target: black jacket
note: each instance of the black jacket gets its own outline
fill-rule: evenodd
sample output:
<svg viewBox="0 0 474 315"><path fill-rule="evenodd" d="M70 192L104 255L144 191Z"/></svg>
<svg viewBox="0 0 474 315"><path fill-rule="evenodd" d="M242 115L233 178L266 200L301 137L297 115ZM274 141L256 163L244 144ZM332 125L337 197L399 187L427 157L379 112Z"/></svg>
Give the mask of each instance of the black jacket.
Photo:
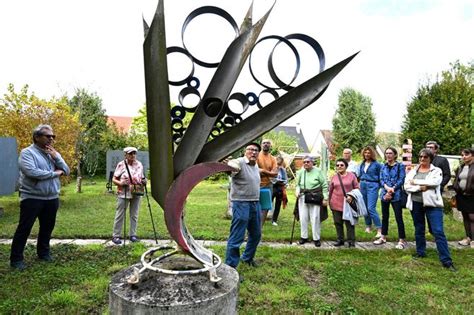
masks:
<svg viewBox="0 0 474 315"><path fill-rule="evenodd" d="M441 191L443 191L445 186L446 186L449 181L451 177L451 173L449 164L448 160L444 157L438 156L439 155L435 156L432 162L433 165L441 169L442 171L443 177L442 181L440 185Z"/></svg>

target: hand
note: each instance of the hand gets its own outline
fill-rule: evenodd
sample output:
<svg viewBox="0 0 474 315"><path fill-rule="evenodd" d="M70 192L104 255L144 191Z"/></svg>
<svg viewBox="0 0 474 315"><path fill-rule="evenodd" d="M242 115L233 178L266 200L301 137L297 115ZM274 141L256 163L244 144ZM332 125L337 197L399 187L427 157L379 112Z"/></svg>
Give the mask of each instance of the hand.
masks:
<svg viewBox="0 0 474 315"><path fill-rule="evenodd" d="M121 186L125 186L129 185L129 180L127 179L122 179L120 182Z"/></svg>
<svg viewBox="0 0 474 315"><path fill-rule="evenodd" d="M351 203L353 199L352 196L348 195L347 195L346 199L348 203Z"/></svg>
<svg viewBox="0 0 474 315"><path fill-rule="evenodd" d="M147 179L146 178L142 178L141 184L144 185L148 184L147 183Z"/></svg>
<svg viewBox="0 0 474 315"><path fill-rule="evenodd" d="M57 157L58 152L50 145L46 145L45 149L46 153L50 154L50 156L54 159L58 158Z"/></svg>
<svg viewBox="0 0 474 315"><path fill-rule="evenodd" d="M387 193L392 194L390 195L394 194L395 190L394 188L390 187L387 189Z"/></svg>
<svg viewBox="0 0 474 315"><path fill-rule="evenodd" d="M420 191L422 191L423 192L428 190L428 187L425 185L421 185L420 187Z"/></svg>
<svg viewBox="0 0 474 315"><path fill-rule="evenodd" d="M56 173L58 176L59 177L63 175L64 175L64 171L63 171L59 169L55 170L54 173Z"/></svg>
<svg viewBox="0 0 474 315"><path fill-rule="evenodd" d="M322 204L322 206L327 206L328 204L327 199L323 199Z"/></svg>

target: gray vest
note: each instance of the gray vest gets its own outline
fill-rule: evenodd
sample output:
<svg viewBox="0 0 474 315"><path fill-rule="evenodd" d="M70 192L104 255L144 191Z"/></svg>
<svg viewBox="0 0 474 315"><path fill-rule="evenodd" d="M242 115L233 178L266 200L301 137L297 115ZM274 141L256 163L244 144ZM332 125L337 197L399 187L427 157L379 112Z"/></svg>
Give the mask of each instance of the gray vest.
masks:
<svg viewBox="0 0 474 315"><path fill-rule="evenodd" d="M260 192L260 175L258 165L256 164L252 166L246 163L243 157L236 159L239 161L241 169L238 173L232 176L231 182L231 186L230 199L233 201L258 201Z"/></svg>

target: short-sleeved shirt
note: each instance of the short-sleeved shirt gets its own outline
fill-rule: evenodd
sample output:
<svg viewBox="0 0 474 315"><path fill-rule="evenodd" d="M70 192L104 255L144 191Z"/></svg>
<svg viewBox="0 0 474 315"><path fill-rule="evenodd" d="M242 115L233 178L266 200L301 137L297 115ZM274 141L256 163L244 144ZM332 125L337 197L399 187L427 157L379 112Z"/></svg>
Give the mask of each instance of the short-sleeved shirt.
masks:
<svg viewBox="0 0 474 315"><path fill-rule="evenodd" d="M144 176L142 163L136 160L135 160L132 165L128 164L128 168L130 172L132 179L128 181L132 184L141 184L142 180ZM128 180L129 176L127 169L125 165L125 160L118 163L114 173L115 178L121 181L125 179ZM126 188L126 189L122 186L118 186L117 192L118 198L123 198L132 199L131 190L131 185ZM124 189L126 192L127 196L125 197L125 193Z"/></svg>

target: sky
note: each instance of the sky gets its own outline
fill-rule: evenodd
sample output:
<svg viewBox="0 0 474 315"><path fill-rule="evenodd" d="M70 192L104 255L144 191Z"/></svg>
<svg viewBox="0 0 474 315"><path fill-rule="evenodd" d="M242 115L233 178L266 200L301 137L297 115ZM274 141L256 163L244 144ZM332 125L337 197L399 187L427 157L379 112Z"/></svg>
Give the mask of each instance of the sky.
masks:
<svg viewBox="0 0 474 315"><path fill-rule="evenodd" d="M260 36L275 35L284 36L294 33L303 33L316 39L324 50L326 69L360 50L360 53L332 82L325 94L316 102L283 124L288 125L300 125L310 146L319 129L331 129L333 116L337 108L339 90L350 87L371 98L377 123L376 131L400 131L407 104L415 94L419 85L434 80L456 60L466 63L474 59L474 0L277 0ZM158 0L16 0L0 2L0 95L6 93L8 84L13 83L18 91L24 85L41 98L65 95L72 96L77 88L85 88L101 97L107 114L114 116L135 116L145 102L145 90L143 64L143 17L150 25ZM218 62L235 34L226 20L207 13L192 20L183 35L186 46L194 56L212 62ZM167 46L183 46L181 35L182 25L188 14L197 8L206 5L218 6L228 12L240 27L251 1L219 0L165 0ZM318 73L319 65L316 54L306 45L300 42L293 42L301 55L301 71L294 84L299 84ZM293 54L284 44L275 50L274 67L283 80L293 77L295 63ZM274 44L269 40L259 45L252 59L252 66L260 79L269 84L266 68L269 47ZM179 79L186 77L192 64L180 54L169 55L169 79ZM264 89L251 78L246 64L232 92L253 92L258 94ZM194 75L202 81L199 90L202 96L214 70L196 66ZM272 6L274 0L254 0L254 23ZM170 89L172 102L178 103L179 87ZM192 96L184 100L189 104L196 101Z"/></svg>

